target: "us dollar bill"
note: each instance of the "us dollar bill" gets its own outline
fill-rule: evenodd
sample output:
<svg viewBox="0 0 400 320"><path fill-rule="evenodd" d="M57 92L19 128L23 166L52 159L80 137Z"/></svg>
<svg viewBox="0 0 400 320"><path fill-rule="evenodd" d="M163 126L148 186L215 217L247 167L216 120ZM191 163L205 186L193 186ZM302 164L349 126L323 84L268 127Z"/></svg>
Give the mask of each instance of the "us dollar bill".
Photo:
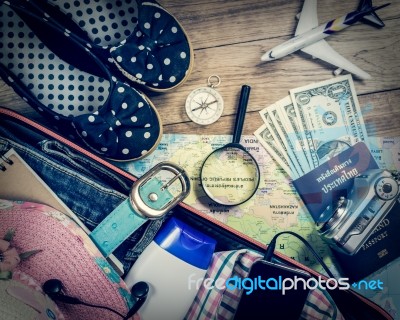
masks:
<svg viewBox="0 0 400 320"><path fill-rule="evenodd" d="M286 158L290 166L292 166L293 170L297 172L298 176L302 176L305 172L303 168L304 164L300 162L295 152L294 147L291 142L288 138L287 133L280 118L280 116L277 112L277 108L276 104L273 104L260 111L261 116L270 131L282 153Z"/></svg>
<svg viewBox="0 0 400 320"><path fill-rule="evenodd" d="M360 141L367 142L367 134L354 86L352 79L350 75L346 75L292 90L290 90L291 99L295 108L296 115L300 122L300 127L303 132L306 144L310 157L311 164L314 168L331 158L350 146Z"/></svg>
<svg viewBox="0 0 400 320"><path fill-rule="evenodd" d="M282 152L279 147L270 130L265 123L261 127L256 130L254 134L258 140L264 147L267 151L274 159L283 169L288 175L294 179L299 177L297 173L292 170L285 155Z"/></svg>
<svg viewBox="0 0 400 320"><path fill-rule="evenodd" d="M291 98L288 96L280 100L275 103L275 109L271 109L271 111L275 116L273 120L275 119L279 129L285 137L288 142L288 144L297 160L300 164L302 170L305 174L314 168L310 166L309 159L310 157L307 150L305 140L297 117L294 108Z"/></svg>
<svg viewBox="0 0 400 320"><path fill-rule="evenodd" d="M268 112L268 108L272 107L270 106L260 111L260 113L262 118L265 124L273 138L273 139L276 143L276 147L280 152L286 159L288 162L288 151L285 146L283 142L282 138L278 133L272 121L271 116Z"/></svg>

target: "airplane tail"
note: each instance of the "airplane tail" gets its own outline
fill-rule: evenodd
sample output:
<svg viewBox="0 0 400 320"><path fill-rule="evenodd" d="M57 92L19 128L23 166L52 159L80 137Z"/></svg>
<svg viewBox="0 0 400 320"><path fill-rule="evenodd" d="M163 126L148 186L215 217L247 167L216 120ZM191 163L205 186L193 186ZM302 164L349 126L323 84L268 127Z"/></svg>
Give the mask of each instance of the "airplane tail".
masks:
<svg viewBox="0 0 400 320"><path fill-rule="evenodd" d="M359 7L358 5L357 11L363 12L367 12L367 14L360 20L364 23L369 24L375 27L379 28L383 28L385 25L384 23L375 12L376 11L383 8L387 6L391 3L388 3L378 7L373 7L372 4L372 0L360 0Z"/></svg>

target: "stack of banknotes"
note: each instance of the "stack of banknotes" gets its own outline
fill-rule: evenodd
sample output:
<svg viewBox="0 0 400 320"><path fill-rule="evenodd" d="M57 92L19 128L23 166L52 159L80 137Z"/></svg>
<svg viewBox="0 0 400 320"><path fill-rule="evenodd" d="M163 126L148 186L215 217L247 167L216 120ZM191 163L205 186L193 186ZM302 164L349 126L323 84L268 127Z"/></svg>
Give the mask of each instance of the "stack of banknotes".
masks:
<svg viewBox="0 0 400 320"><path fill-rule="evenodd" d="M269 153L287 173L292 179L296 179L306 174L320 165L349 147L361 141L367 143L368 139L366 129L355 90L351 75L346 75L291 90L288 96L260 111L264 124L254 134Z"/></svg>

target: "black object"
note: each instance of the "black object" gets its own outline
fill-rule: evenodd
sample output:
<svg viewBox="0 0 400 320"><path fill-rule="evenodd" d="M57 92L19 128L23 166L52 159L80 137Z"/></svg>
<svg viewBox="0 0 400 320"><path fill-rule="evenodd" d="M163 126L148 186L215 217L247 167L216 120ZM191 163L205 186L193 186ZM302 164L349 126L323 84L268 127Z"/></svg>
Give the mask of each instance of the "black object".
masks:
<svg viewBox="0 0 400 320"><path fill-rule="evenodd" d="M64 295L62 291L64 286L60 279L50 279L45 282L42 287L45 294L46 294L54 301L59 301L63 303L70 304L81 304L89 307L105 309L110 311L118 315L125 320L133 316L140 308L146 300L149 289L148 283L142 281L135 284L131 289L131 293L135 300L133 306L128 312L126 316L113 309L106 306L95 305L82 301L75 297Z"/></svg>
<svg viewBox="0 0 400 320"><path fill-rule="evenodd" d="M142 281L140 281L133 286L131 290L131 293L136 300L135 300L134 304L129 311L124 319L128 319L132 317L142 306L146 300L148 292L149 292L149 286L146 282Z"/></svg>
<svg viewBox="0 0 400 320"><path fill-rule="evenodd" d="M266 261L261 260L253 264L248 277L255 284L256 280L258 287L249 294L243 293L235 315L235 320L250 319L275 319L298 320L304 307L309 291L306 286L306 282L311 276L305 271ZM297 283L296 289L283 290L283 281L293 281L292 284ZM264 280L264 285L259 281Z"/></svg>
<svg viewBox="0 0 400 320"><path fill-rule="evenodd" d="M243 130L243 126L246 114L247 107L250 93L251 87L247 85L243 85L241 91L238 107L237 114L235 121L234 131L232 140L232 144L239 144L241 136Z"/></svg>
<svg viewBox="0 0 400 320"><path fill-rule="evenodd" d="M264 256L264 260L259 261L254 264L251 269L248 277L253 283L257 281L258 288L248 295L244 292L242 296L235 316L235 320L247 319L250 314L257 315L261 318L251 318L254 319L264 319L266 314L262 311L268 310L268 316L272 319L282 319L295 320L299 319L309 292L308 286L306 284L307 280L311 278L311 275L303 270L272 262L277 238L282 234L290 234L301 240L314 255L330 277L334 278L332 273L320 257L306 240L296 233L289 231L283 231L275 235L268 246ZM294 286L285 290L285 281ZM260 285L260 280L264 280L262 287Z"/></svg>

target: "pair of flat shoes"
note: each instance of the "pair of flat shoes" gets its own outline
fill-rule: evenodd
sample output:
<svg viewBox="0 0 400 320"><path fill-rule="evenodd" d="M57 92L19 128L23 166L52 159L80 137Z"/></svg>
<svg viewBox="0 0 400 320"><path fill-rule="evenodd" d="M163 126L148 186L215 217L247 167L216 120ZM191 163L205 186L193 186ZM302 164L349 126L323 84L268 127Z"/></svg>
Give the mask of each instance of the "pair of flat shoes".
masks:
<svg viewBox="0 0 400 320"><path fill-rule="evenodd" d="M140 159L157 147L162 135L162 126L159 114L150 100L141 90L164 92L175 88L185 82L191 71L193 63L193 51L185 31L176 19L156 2L135 0L114 1L108 0L16 0L0 2L0 76L26 101L49 121L64 136L73 138L99 155L119 161Z"/></svg>

